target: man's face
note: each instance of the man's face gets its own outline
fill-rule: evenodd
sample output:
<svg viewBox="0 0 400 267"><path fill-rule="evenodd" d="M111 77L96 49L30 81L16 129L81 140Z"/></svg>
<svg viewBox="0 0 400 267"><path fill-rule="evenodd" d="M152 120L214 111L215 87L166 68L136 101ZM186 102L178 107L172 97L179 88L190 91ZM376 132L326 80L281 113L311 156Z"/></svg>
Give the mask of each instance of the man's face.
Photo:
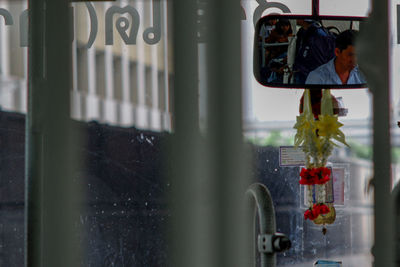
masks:
<svg viewBox="0 0 400 267"><path fill-rule="evenodd" d="M339 48L335 48L336 62L336 63L341 65L344 68L349 71L350 71L357 65L357 61L356 57L355 50L354 46L350 45L346 47L348 48L341 51L340 50Z"/></svg>
<svg viewBox="0 0 400 267"><path fill-rule="evenodd" d="M289 25L282 25L281 28L284 33L287 33L289 31L290 27Z"/></svg>

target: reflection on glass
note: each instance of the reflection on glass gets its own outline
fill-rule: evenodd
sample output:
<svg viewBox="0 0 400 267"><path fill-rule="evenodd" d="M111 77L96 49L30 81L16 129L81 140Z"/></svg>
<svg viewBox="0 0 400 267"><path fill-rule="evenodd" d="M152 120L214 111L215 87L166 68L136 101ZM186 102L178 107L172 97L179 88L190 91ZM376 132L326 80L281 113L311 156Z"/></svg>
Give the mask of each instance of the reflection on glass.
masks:
<svg viewBox="0 0 400 267"><path fill-rule="evenodd" d="M367 82L358 67L355 48L355 43L358 33L358 24L351 21L318 21L311 19L292 19L272 17L265 17L258 26L258 41L255 50L255 59L254 72L258 81L264 85L303 87L307 85L325 85L359 87Z"/></svg>
<svg viewBox="0 0 400 267"><path fill-rule="evenodd" d="M167 13L167 2L163 0L78 3L73 4L74 11L75 37L73 44L73 61L72 118L77 121L87 137L80 154L84 160L79 178L85 185L85 211L82 215L82 224L85 230L82 239L85 250L84 266L163 266L167 264L166 233L169 210L166 197L169 187L167 175L163 170L162 145L169 138L171 129L171 119L169 107L171 71L169 57L171 40L167 33L168 18Z"/></svg>

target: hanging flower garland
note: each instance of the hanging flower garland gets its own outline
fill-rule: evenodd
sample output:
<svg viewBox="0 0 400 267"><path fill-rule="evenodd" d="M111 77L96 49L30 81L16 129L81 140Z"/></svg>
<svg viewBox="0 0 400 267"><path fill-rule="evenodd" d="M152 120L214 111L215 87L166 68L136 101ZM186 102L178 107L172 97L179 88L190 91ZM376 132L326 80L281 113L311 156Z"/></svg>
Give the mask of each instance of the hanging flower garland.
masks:
<svg viewBox="0 0 400 267"><path fill-rule="evenodd" d="M333 149L336 144L334 141L341 143L347 146L344 133L339 128L344 125L338 122L338 116L333 114L332 97L329 90L323 90L323 94L321 102L321 113L316 120L311 109L310 91L306 89L304 95L303 112L297 118L294 127L297 131L294 142L296 147L301 146L305 156L305 168L301 169L299 184L307 186L307 196L309 208L304 212L304 219L313 221L317 224L333 223L335 216L334 204L326 203L326 183L330 180L331 174L331 169L326 166L328 157L331 155ZM312 192L315 187L315 200Z"/></svg>

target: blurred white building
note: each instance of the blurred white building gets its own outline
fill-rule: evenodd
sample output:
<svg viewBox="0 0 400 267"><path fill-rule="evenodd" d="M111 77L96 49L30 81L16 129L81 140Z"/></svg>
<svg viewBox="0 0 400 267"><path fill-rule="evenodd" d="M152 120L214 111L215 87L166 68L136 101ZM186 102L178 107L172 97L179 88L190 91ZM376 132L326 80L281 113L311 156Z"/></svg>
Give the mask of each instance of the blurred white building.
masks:
<svg viewBox="0 0 400 267"><path fill-rule="evenodd" d="M167 0L141 1L122 1L99 3L74 3L72 8L74 37L73 44L73 87L71 91L72 106L71 111L72 118L82 121L89 121L94 120L112 125L126 126L157 131L171 131L170 91L172 79L171 72L171 54L168 25ZM0 13L5 19L5 24L0 20L0 106L2 110L25 113L27 105L27 22L26 1L17 1L7 2L0 2Z"/></svg>

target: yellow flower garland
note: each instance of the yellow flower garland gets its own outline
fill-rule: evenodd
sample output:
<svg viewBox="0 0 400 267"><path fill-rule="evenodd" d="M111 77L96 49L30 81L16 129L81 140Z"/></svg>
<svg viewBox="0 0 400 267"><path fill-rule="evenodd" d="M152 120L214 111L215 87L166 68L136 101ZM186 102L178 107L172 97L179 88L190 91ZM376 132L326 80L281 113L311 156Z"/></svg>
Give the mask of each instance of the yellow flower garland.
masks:
<svg viewBox="0 0 400 267"><path fill-rule="evenodd" d="M327 160L331 153L335 144L332 140L335 140L347 146L344 133L339 128L344 125L338 121L338 116L333 114L332 97L329 90L323 90L323 95L321 101L321 113L316 121L312 112L310 96L310 91L306 88L304 95L304 105L303 113L297 116L294 127L297 131L294 142L295 147L302 146L302 149L306 157L306 168L312 168L325 167ZM330 212L326 215L320 215L312 221L317 224L331 224L335 219L335 210L332 203L330 206ZM325 190L325 185L317 187L321 190ZM317 202L325 202L325 197L323 197L324 200L320 200ZM309 194L312 189L308 186ZM310 205L310 209L313 204L311 200Z"/></svg>

